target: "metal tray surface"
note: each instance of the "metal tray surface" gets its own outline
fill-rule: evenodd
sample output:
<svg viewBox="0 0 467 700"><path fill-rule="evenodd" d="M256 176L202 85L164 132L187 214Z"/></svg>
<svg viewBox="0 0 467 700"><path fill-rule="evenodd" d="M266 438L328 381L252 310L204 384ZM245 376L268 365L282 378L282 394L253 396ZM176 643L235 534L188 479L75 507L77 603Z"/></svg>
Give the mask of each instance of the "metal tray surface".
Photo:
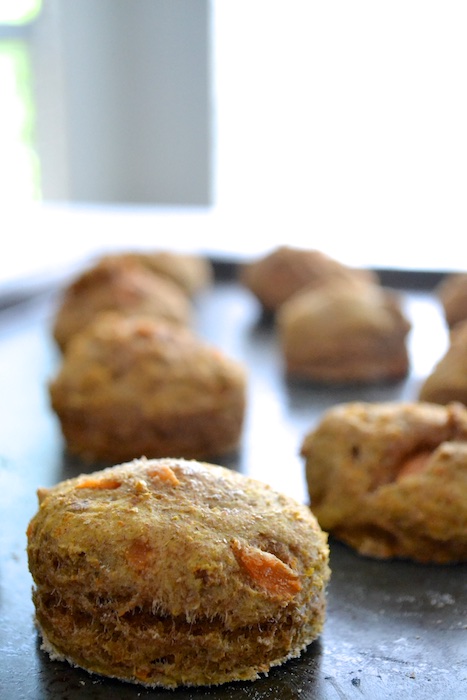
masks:
<svg viewBox="0 0 467 700"><path fill-rule="evenodd" d="M57 369L60 358L51 336L51 323L57 299L55 289L0 310L0 698L22 700L96 698L157 698L193 700L199 698L265 700L326 700L400 698L460 700L467 697L467 565L444 566L420 565L405 561L384 562L364 558L330 538L332 576L328 591L328 611L324 632L299 659L292 660L252 683L233 683L218 687L154 690L90 675L65 663L51 661L40 648L33 621L32 582L26 562L26 526L37 508L36 489L80 473L87 468L65 452L57 419L49 407L47 384ZM412 368L409 378L397 384L333 389L286 380L273 323L262 317L257 301L231 277L221 274L213 288L205 292L196 302L197 330L201 336L246 364L249 372L248 407L242 444L237 453L220 463L254 476L307 503L304 466L298 452L303 438L329 406L351 400L415 400L419 384L446 348L447 334L435 296L426 289L400 289L413 327L409 338Z"/></svg>

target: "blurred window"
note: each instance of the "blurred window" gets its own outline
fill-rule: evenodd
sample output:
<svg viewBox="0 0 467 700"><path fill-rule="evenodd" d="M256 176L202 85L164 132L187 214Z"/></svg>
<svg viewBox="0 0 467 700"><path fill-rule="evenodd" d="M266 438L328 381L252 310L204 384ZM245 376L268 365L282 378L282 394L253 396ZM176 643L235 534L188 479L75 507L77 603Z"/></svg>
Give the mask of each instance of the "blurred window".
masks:
<svg viewBox="0 0 467 700"><path fill-rule="evenodd" d="M29 201L40 198L40 168L35 146L35 114L29 41L31 28L41 9L41 0L2 0L0 7L0 151L0 202L14 203Z"/></svg>

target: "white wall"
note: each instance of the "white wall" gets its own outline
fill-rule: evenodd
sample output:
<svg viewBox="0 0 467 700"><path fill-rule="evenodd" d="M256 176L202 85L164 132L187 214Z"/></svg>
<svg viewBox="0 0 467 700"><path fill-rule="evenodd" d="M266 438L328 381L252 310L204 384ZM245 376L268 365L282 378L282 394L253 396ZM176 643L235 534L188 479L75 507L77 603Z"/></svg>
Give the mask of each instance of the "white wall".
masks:
<svg viewBox="0 0 467 700"><path fill-rule="evenodd" d="M245 221L254 220L258 238L324 246L330 253L358 264L365 258L388 264L427 264L437 268L447 257L467 267L464 242L467 234L467 3L463 0L266 0L216 0L214 24L218 142L216 201L221 210L242 211Z"/></svg>

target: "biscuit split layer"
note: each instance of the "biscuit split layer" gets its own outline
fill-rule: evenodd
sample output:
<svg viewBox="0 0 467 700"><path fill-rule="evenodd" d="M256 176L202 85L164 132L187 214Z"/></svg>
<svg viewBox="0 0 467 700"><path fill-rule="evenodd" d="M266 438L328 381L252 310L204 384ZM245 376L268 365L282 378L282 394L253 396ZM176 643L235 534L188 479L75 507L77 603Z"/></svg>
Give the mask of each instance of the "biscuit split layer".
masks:
<svg viewBox="0 0 467 700"><path fill-rule="evenodd" d="M43 647L53 656L93 672L151 686L208 685L237 680L251 680L291 657L295 657L321 633L325 614L325 587L329 577L327 539L308 508L257 481L218 466L191 461L164 459L137 461L79 477L40 491L40 508L28 527L28 562L35 582L34 599L38 626L43 638Z"/></svg>

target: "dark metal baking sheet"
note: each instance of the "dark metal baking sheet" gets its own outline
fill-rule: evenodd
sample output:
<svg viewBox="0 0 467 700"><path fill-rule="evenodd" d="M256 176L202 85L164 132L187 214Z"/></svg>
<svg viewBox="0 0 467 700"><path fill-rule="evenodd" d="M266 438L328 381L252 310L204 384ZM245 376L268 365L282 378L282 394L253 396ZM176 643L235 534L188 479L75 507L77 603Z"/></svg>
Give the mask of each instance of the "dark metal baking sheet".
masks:
<svg viewBox="0 0 467 700"><path fill-rule="evenodd" d="M56 301L55 291L0 309L0 698L21 700L95 698L181 698L311 700L402 698L456 700L467 697L467 566L430 566L401 561L382 562L363 558L344 546L330 539L332 576L328 592L328 613L324 632L299 659L289 662L253 683L234 683L215 688L183 689L173 691L153 690L101 678L59 662L52 662L40 649L33 622L30 576L27 569L25 529L37 506L36 487L50 485L85 469L78 460L69 458L64 450L58 423L48 404L47 383L58 367L59 356L51 338L50 325ZM390 385L330 390L287 381L283 373L281 358L273 325L261 316L258 304L222 270L215 287L201 296L197 304L197 329L201 335L245 363L249 370L248 408L243 441L238 453L220 463L248 473L305 502L304 466L299 455L300 442L325 409L344 400L414 400L419 383L446 347L447 335L437 302L428 289L409 288L401 290L413 327L410 337L412 372L405 381Z"/></svg>

